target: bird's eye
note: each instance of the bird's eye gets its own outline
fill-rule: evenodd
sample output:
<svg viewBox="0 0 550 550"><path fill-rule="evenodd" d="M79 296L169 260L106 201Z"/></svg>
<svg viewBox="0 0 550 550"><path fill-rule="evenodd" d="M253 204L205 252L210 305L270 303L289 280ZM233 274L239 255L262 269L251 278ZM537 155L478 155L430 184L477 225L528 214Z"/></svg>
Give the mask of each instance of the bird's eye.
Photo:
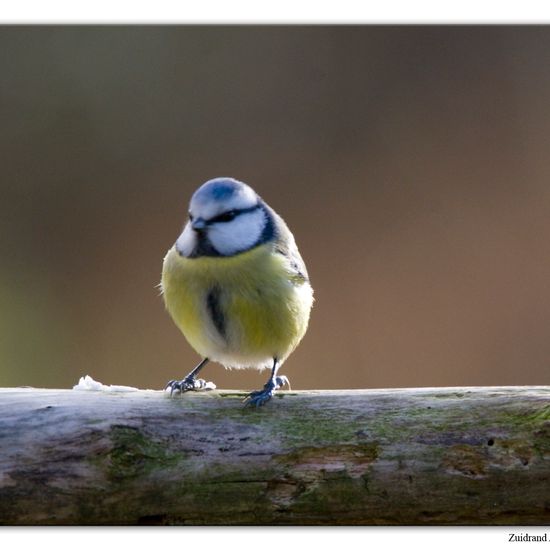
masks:
<svg viewBox="0 0 550 550"><path fill-rule="evenodd" d="M189 221L191 221L192 222L194 218L192 214L191 213L190 211L188 214Z"/></svg>
<svg viewBox="0 0 550 550"><path fill-rule="evenodd" d="M225 223L223 222L228 222L232 221L235 217L237 212L233 211L229 211L215 217L212 221L217 223L220 222Z"/></svg>

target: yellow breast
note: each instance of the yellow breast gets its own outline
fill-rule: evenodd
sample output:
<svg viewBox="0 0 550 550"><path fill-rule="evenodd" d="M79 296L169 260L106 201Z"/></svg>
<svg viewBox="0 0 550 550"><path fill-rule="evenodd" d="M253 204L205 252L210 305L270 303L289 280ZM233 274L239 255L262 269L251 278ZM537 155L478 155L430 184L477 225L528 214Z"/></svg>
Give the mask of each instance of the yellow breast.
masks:
<svg viewBox="0 0 550 550"><path fill-rule="evenodd" d="M313 299L310 285L294 273L285 257L273 251L272 245L266 244L232 257L203 257L190 259L180 256L174 246L165 257L161 284L166 306L173 319L194 349L202 356L231 367L270 366L274 356L281 362L294 350L306 331ZM211 302L213 298L216 302L214 309Z"/></svg>

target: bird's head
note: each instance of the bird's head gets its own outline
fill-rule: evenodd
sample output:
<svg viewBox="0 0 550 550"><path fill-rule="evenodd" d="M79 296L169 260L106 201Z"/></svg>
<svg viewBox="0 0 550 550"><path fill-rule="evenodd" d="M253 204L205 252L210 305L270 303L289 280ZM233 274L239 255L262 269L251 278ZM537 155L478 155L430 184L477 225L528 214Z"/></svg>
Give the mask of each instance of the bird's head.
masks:
<svg viewBox="0 0 550 550"><path fill-rule="evenodd" d="M272 221L265 204L251 187L233 178L217 178L206 182L193 194L189 207L189 219L176 243L176 247L180 255L191 258L206 256L231 256L250 249L272 237Z"/></svg>

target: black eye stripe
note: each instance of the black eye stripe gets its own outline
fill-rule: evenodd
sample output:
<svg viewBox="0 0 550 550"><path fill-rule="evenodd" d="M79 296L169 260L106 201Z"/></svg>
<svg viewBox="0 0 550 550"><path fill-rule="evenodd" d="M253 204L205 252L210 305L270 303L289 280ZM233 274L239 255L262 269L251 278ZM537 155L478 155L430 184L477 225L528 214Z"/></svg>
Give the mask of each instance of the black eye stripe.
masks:
<svg viewBox="0 0 550 550"><path fill-rule="evenodd" d="M208 219L208 223L220 223L228 222L232 220L236 217L236 212L234 211L228 211L213 218L209 220Z"/></svg>
<svg viewBox="0 0 550 550"><path fill-rule="evenodd" d="M240 209L236 209L223 213L208 220L207 221L208 224L213 223L225 223L231 221L241 214L252 212L258 209L260 205L255 205L255 206L247 208Z"/></svg>

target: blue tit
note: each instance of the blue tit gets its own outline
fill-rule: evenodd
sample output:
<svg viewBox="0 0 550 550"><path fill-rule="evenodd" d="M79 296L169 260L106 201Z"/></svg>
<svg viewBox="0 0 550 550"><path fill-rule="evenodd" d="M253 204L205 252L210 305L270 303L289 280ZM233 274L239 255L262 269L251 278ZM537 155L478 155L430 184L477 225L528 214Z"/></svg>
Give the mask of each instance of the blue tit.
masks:
<svg viewBox="0 0 550 550"><path fill-rule="evenodd" d="M248 185L232 178L216 178L205 183L192 195L189 208L189 218L180 236L164 258L161 287L166 309L191 346L203 359L182 381L172 380L166 386L172 393L206 389L211 384L196 377L208 361L215 361L227 368L271 368L271 374L263 389L249 394L245 400L246 404L259 406L268 401L277 389L288 383L286 376L278 376L279 368L300 342L307 330L313 299L313 292L305 265L301 257L292 234L282 218Z"/></svg>

